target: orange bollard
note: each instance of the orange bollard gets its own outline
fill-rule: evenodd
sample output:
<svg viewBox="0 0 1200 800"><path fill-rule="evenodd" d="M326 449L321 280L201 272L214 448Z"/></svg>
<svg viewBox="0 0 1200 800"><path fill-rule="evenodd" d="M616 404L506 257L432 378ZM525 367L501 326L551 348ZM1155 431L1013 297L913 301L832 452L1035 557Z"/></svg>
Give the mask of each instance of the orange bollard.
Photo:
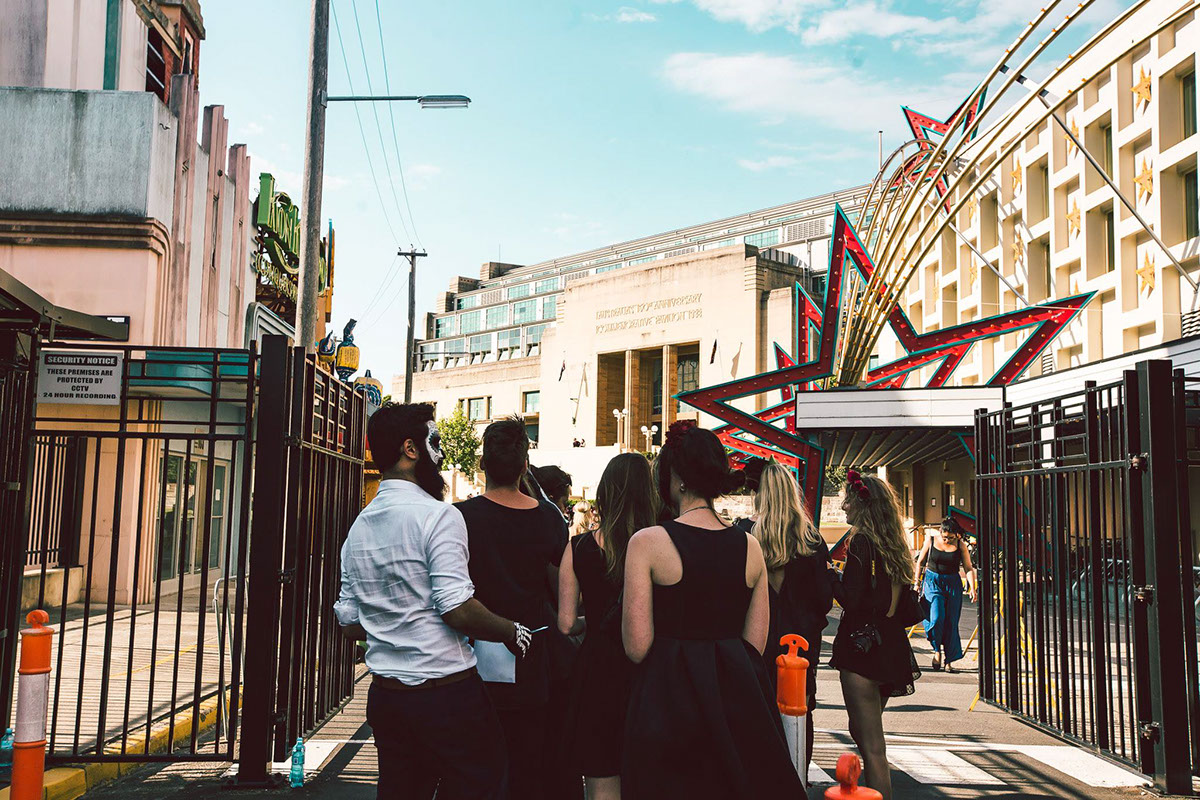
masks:
<svg viewBox="0 0 1200 800"><path fill-rule="evenodd" d="M871 788L858 786L858 781L861 775L862 767L861 761L858 756L852 753L846 753L839 757L836 769L836 775L839 785L826 790L824 797L828 800L882 800L881 793Z"/></svg>
<svg viewBox="0 0 1200 800"><path fill-rule="evenodd" d="M810 661L799 655L799 648L808 649L808 642L798 634L789 634L781 637L780 644L788 648L788 653L777 656L777 704L793 764L802 783L807 789L808 783L807 732L807 673Z"/></svg>
<svg viewBox="0 0 1200 800"><path fill-rule="evenodd" d="M46 627L50 617L46 611L37 608L25 617L32 627L21 631L21 640L14 748L10 794L11 800L41 800L44 794L45 734L50 673L53 629Z"/></svg>

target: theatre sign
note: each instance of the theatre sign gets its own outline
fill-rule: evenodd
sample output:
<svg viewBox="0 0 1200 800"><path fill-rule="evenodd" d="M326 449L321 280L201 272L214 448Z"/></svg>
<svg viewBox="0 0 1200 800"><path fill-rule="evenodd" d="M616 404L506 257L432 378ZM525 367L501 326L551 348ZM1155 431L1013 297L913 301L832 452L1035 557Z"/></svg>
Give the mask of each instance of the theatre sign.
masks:
<svg viewBox="0 0 1200 800"><path fill-rule="evenodd" d="M302 244L302 231L300 210L285 192L276 191L275 178L269 172L260 175L260 191L253 208L256 230L256 247L252 260L252 269L259 279L256 299L284 318L293 320L298 291L299 255ZM321 242L319 292L323 293L330 287L334 258L334 230L330 222L327 235Z"/></svg>

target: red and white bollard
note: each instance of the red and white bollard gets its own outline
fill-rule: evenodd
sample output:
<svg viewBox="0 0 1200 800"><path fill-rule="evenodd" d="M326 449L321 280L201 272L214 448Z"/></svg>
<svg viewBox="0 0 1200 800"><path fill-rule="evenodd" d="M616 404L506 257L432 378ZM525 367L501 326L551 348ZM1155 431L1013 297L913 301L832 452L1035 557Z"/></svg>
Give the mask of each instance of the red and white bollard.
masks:
<svg viewBox="0 0 1200 800"><path fill-rule="evenodd" d="M838 785L827 790L824 795L827 800L882 800L881 793L871 788L858 786L858 781L862 771L862 763L858 756L852 753L846 753L839 757L836 770Z"/></svg>
<svg viewBox="0 0 1200 800"><path fill-rule="evenodd" d="M802 783L807 790L808 784L807 729L807 673L810 661L798 654L802 647L807 652L808 642L798 634L788 634L781 638L780 645L788 647L788 653L777 656L777 702L793 764Z"/></svg>
<svg viewBox="0 0 1200 800"><path fill-rule="evenodd" d="M12 800L41 800L43 793L46 740L45 735L49 688L53 629L46 627L50 617L46 611L38 609L29 613L26 618L31 627L21 631L21 641L17 705L14 731L15 735L10 796Z"/></svg>

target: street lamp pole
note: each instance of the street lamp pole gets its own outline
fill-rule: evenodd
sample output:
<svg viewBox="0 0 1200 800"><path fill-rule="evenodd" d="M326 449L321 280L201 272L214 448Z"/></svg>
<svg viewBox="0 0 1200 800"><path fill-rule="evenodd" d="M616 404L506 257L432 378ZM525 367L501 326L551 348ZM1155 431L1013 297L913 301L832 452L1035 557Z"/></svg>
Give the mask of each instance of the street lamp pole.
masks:
<svg viewBox="0 0 1200 800"><path fill-rule="evenodd" d="M326 97L328 80L329 0L312 0L310 54L308 81L307 127L305 137L303 194L305 199L304 220L298 279L295 328L306 353L315 353L317 338L317 313L316 306L319 287L320 259L320 231L325 135Z"/></svg>

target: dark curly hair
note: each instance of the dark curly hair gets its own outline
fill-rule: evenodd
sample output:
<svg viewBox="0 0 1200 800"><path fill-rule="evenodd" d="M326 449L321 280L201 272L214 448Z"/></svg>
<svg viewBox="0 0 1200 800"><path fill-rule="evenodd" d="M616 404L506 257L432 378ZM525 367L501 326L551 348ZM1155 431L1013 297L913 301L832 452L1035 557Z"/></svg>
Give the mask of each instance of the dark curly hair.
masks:
<svg viewBox="0 0 1200 800"><path fill-rule="evenodd" d="M732 469L726 452L718 437L712 431L700 428L692 420L682 420L671 424L658 458L658 486L660 495L665 504L671 504L670 483L673 474L679 478L691 493L710 500L735 490L742 486L744 476L741 471Z"/></svg>

